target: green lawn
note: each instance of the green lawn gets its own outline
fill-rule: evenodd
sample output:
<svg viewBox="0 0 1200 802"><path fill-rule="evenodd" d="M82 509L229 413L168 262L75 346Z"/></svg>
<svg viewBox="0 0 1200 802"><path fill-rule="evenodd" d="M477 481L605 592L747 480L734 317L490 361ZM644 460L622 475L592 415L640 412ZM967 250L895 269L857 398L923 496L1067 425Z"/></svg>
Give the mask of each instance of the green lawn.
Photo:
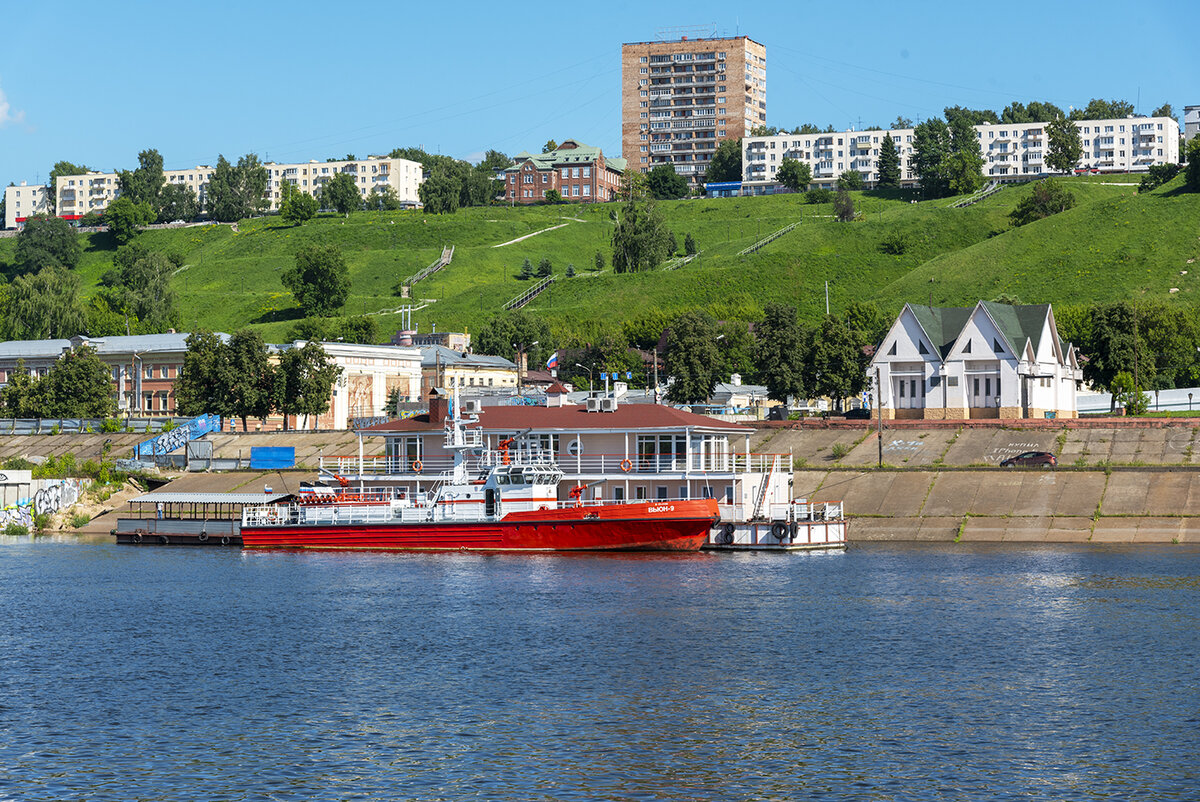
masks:
<svg viewBox="0 0 1200 802"><path fill-rule="evenodd" d="M471 208L446 217L405 212L321 216L300 227L283 226L275 217L243 221L235 234L228 225L145 232L139 236L146 247L184 254L185 266L173 279L188 330L200 326L229 331L251 323L269 340L279 340L300 313L279 278L299 247L314 242L338 244L351 270L352 288L345 314L383 313L407 303L393 292L397 284L437 258L444 244L456 246L452 265L414 286L415 320L423 331L475 329L530 285L516 278L523 260L551 260L558 282L525 309L548 320L562 334L587 339L637 317L703 307L722 319L753 319L771 301L793 302L810 321L824 312L826 280L833 312L856 300L874 300L890 314L906 301L964 305L1006 293L1028 302L1081 303L1139 296L1195 304L1194 272L1186 262L1199 256L1200 196L1178 193L1180 178L1151 194L1137 196L1132 176L1091 176L1064 179L1076 196L1077 208L1020 229L1011 229L1007 215L1030 188L1012 185L970 208L952 210L947 199L911 203L906 193L854 193L860 217L849 225L833 221L831 204L809 205L799 195L667 202L660 205L681 246L685 234L693 234L702 255L681 269L622 275L593 269L597 250L608 260L614 205ZM113 257L108 235L87 236L80 271L90 296ZM739 251L794 221L798 227L751 256L738 256ZM884 254L880 243L900 234L908 245L902 255ZM0 263L12 261L13 238L0 240ZM397 329L399 315L380 315L381 332ZM501 248L496 245L555 226L560 226ZM567 264L575 264L577 277L565 279Z"/></svg>

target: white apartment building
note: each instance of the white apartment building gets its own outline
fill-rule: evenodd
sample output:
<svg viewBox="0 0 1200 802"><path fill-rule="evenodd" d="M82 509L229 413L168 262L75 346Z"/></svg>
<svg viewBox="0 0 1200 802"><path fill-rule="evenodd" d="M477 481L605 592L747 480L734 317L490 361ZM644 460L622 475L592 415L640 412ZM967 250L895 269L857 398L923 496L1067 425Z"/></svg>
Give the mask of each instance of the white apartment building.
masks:
<svg viewBox="0 0 1200 802"><path fill-rule="evenodd" d="M418 202L418 188L423 179L422 164L409 160L370 155L367 159L321 162L314 160L303 163L264 163L268 176L267 196L270 202L269 210L278 210L283 182L288 181L310 195L339 172L352 176L364 200L375 187L392 186L403 205L416 206ZM119 194L118 175L114 172L90 172L82 175L60 176L56 182L57 215L65 219L76 220L90 212L102 212ZM192 168L164 171L165 183L188 186L194 191L202 205L207 201L208 185L216 168L206 165L200 165Z"/></svg>
<svg viewBox="0 0 1200 802"><path fill-rule="evenodd" d="M20 227L29 216L47 213L46 198L46 187L41 185L28 185L26 181L19 184L5 188L5 212L4 227L10 229Z"/></svg>
<svg viewBox="0 0 1200 802"><path fill-rule="evenodd" d="M913 150L914 128L797 135L791 134L743 138L743 194L768 194L778 186L776 175L784 157L810 164L814 185L833 189L838 176L846 170L857 170L869 186L878 180L879 146L888 133L896 143L900 158L902 186L914 186L919 182L910 165ZM1144 172L1152 165L1179 162L1179 123L1172 117L1132 117L1120 119L1076 121L1084 150L1076 170L1103 172ZM1050 174L1044 160L1048 150L1044 122L974 125L984 160L983 176L1003 182L1029 180Z"/></svg>
<svg viewBox="0 0 1200 802"><path fill-rule="evenodd" d="M1200 134L1200 105L1192 105L1190 106L1185 106L1184 112L1185 140L1189 141Z"/></svg>

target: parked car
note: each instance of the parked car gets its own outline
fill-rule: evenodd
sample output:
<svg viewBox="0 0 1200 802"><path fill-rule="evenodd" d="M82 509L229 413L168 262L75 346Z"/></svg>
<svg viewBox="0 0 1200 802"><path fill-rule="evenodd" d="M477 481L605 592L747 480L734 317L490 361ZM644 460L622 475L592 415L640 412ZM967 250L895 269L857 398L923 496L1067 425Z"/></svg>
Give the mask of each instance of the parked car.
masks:
<svg viewBox="0 0 1200 802"><path fill-rule="evenodd" d="M1056 467L1057 459L1053 453L1042 451L1029 451L1001 461L1000 467L1041 467L1045 469Z"/></svg>
<svg viewBox="0 0 1200 802"><path fill-rule="evenodd" d="M872 416L872 410L868 407L860 407L846 410L843 416L847 419L870 419Z"/></svg>

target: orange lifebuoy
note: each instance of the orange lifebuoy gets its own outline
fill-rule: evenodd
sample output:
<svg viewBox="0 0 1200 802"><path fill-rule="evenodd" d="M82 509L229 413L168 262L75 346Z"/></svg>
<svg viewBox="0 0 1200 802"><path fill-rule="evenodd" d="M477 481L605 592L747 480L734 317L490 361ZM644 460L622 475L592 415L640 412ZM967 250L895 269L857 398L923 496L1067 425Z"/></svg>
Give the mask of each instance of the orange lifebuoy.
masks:
<svg viewBox="0 0 1200 802"><path fill-rule="evenodd" d="M414 472L421 472L423 468L423 464L421 460L414 460L412 464L412 469L413 467Z"/></svg>
<svg viewBox="0 0 1200 802"><path fill-rule="evenodd" d="M632 462L627 458L622 460L620 466L623 471L627 473L631 471L632 467Z"/></svg>

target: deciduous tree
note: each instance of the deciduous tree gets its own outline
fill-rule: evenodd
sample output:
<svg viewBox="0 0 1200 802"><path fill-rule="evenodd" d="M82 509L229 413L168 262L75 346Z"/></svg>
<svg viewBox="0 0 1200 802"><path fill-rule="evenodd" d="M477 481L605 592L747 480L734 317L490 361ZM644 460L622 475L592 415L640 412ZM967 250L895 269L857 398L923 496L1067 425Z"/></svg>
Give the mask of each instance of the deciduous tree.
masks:
<svg viewBox="0 0 1200 802"><path fill-rule="evenodd" d="M35 272L47 267L73 268L78 264L82 251L78 236L68 222L55 216L37 216L28 219L22 231L18 234L15 252L15 264L21 272Z"/></svg>
<svg viewBox="0 0 1200 802"><path fill-rule="evenodd" d="M266 345L258 333L247 328L233 334L227 346L228 354L230 415L242 419L243 431L248 430L247 419L252 417L264 420L279 403L280 385L277 378L275 366L271 364Z"/></svg>
<svg viewBox="0 0 1200 802"><path fill-rule="evenodd" d="M112 395L111 368L98 358L94 349L85 345L67 351L53 364L45 376L36 383L34 395L42 417L99 418L108 417L113 413L115 405Z"/></svg>
<svg viewBox="0 0 1200 802"><path fill-rule="evenodd" d="M138 233L141 227L150 223L155 219L153 207L150 202L135 203L128 197L123 195L110 202L104 212L104 220L118 245L128 244Z"/></svg>
<svg viewBox="0 0 1200 802"><path fill-rule="evenodd" d="M159 198L159 210L157 219L159 223L167 223L179 220L190 222L200 215L200 204L195 191L189 185L177 183L167 183L162 189Z"/></svg>
<svg viewBox="0 0 1200 802"><path fill-rule="evenodd" d="M710 397L719 378L718 373L721 364L716 339L718 333L715 321L706 312L692 311L681 314L673 321L667 338L664 364L667 375L672 380L668 394L672 401L687 403L702 403Z"/></svg>
<svg viewBox="0 0 1200 802"><path fill-rule="evenodd" d="M984 162L981 152L977 133L967 115L957 115L949 122L950 140L950 152L942 171L948 183L949 191L953 194L971 194L980 188L984 181L982 170Z"/></svg>
<svg viewBox="0 0 1200 802"><path fill-rule="evenodd" d="M329 316L344 305L350 291L350 280L347 267L340 251L334 245L311 245L301 248L296 254L294 267L282 273L282 282L292 293L307 316Z"/></svg>
<svg viewBox="0 0 1200 802"><path fill-rule="evenodd" d="M809 341L805 331L799 324L795 307L772 302L766 306L764 317L756 327L756 362L758 373L758 380L766 386L771 399L786 403L790 397L799 400L807 399L809 393L804 368L809 346Z"/></svg>
<svg viewBox="0 0 1200 802"><path fill-rule="evenodd" d="M289 181L284 181L281 190L280 216L283 221L295 225L301 225L315 215L319 206L319 202L316 198L301 190Z"/></svg>
<svg viewBox="0 0 1200 802"><path fill-rule="evenodd" d="M856 213L854 201L852 197L845 188L839 188L834 201L834 213L837 220L841 222L849 222L855 219Z"/></svg>
<svg viewBox="0 0 1200 802"><path fill-rule="evenodd" d="M163 158L156 149L149 149L139 152L138 157L139 166L132 171L124 170L118 172L118 184L120 191L120 196L127 199L136 205L148 204L150 209L150 220L157 219L160 202L160 198L165 180L163 169Z"/></svg>
<svg viewBox="0 0 1200 802"><path fill-rule="evenodd" d="M48 210L52 215L56 210L57 188L57 179L62 176L85 175L90 169L84 164L75 164L68 161L60 161L55 163L49 174L47 185L48 191L46 196Z"/></svg>
<svg viewBox="0 0 1200 802"><path fill-rule="evenodd" d="M1045 162L1048 167L1059 172L1067 173L1074 169L1082 157L1082 144L1079 129L1070 118L1060 117L1046 124L1047 150Z"/></svg>
<svg viewBox="0 0 1200 802"><path fill-rule="evenodd" d="M68 338L84 332L86 318L79 296L81 282L78 275L61 267L45 267L36 274L26 274L19 276L8 286L0 321L4 339L17 340Z"/></svg>
<svg viewBox="0 0 1200 802"><path fill-rule="evenodd" d="M828 397L834 401L836 408L841 409L844 399L862 391L866 385L866 368L868 360L863 351L863 342L856 332L834 316L827 314L813 334L806 367L811 377L810 387L813 394Z"/></svg>
<svg viewBox="0 0 1200 802"><path fill-rule="evenodd" d="M339 172L321 187L321 196L320 201L324 208L334 210L347 217L351 211L355 211L361 208L362 200L360 192L354 179L350 174Z"/></svg>
<svg viewBox="0 0 1200 802"><path fill-rule="evenodd" d="M724 140L719 144L710 161L705 177L706 182L719 182L738 181L742 180L742 143L740 138Z"/></svg>
<svg viewBox="0 0 1200 802"><path fill-rule="evenodd" d="M655 166L647 175L647 185L650 196L657 200L672 200L685 197L688 189L688 184L686 179L676 173L673 165L664 163Z"/></svg>
<svg viewBox="0 0 1200 802"><path fill-rule="evenodd" d="M670 231L666 228L663 216L653 201L646 198L644 177L639 173L629 171L623 178L621 191L624 202L615 214L615 225L612 237L612 262L615 272L620 273L654 269L671 253L673 238Z"/></svg>
<svg viewBox="0 0 1200 802"><path fill-rule="evenodd" d="M447 168L438 167L434 169L428 178L418 187L418 194L426 213L437 214L452 214L460 207L461 183Z"/></svg>
<svg viewBox="0 0 1200 802"><path fill-rule="evenodd" d="M1053 215L1071 208L1075 205L1075 196L1058 181L1049 178L1035 183L1031 192L1018 203L1009 216L1015 226L1020 226Z"/></svg>
<svg viewBox="0 0 1200 802"><path fill-rule="evenodd" d="M332 396L332 389L342 369L334 364L322 347L318 343L309 341L303 347L287 349L281 356L277 376L278 385L278 409L285 417L285 429L288 415L320 416L328 410Z"/></svg>
<svg viewBox="0 0 1200 802"><path fill-rule="evenodd" d="M910 163L914 172L918 177L924 194L928 197L937 198L944 197L949 191L949 179L945 171L946 160L951 151L950 134L943 120L936 118L932 118L920 124L914 130L913 152Z"/></svg>
<svg viewBox="0 0 1200 802"><path fill-rule="evenodd" d="M777 180L784 186L797 192L804 191L812 180L812 173L811 166L807 163L786 157L782 160L776 175Z"/></svg>
<svg viewBox="0 0 1200 802"><path fill-rule="evenodd" d="M178 414L188 416L207 414L226 416L232 415L232 403L230 393L232 367L230 363L230 355L225 342L213 332L201 329L191 333L186 339L187 351L184 357L181 371L175 384L176 410Z"/></svg>
<svg viewBox="0 0 1200 802"><path fill-rule="evenodd" d="M837 180L837 188L840 190L854 191L863 189L864 185L862 175L856 170L845 170L839 176Z"/></svg>
<svg viewBox="0 0 1200 802"><path fill-rule="evenodd" d="M1200 192L1200 137L1195 137L1187 144L1187 164L1185 176L1185 188L1191 192Z"/></svg>

